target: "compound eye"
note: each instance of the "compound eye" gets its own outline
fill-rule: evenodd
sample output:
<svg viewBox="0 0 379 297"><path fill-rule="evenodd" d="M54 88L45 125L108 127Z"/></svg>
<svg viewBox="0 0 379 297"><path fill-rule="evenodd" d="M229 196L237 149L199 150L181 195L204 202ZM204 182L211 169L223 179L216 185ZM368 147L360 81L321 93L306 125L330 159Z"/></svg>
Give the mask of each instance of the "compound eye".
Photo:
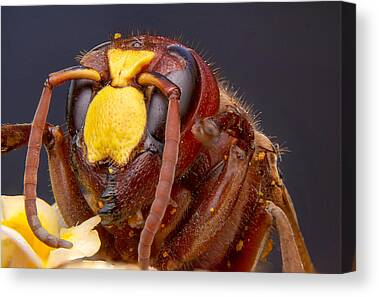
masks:
<svg viewBox="0 0 379 297"><path fill-rule="evenodd" d="M197 104L195 96L194 97L198 78L198 72L197 65L192 55L188 49L180 46L172 45L169 49L170 54L184 60L186 65L183 69L172 71L165 76L181 89L180 107L181 121L185 120L187 115L191 113L191 108L196 106ZM148 115L148 129L151 135L157 140L163 143L164 141L164 134L168 105L168 101L166 97L158 91L151 98Z"/></svg>
<svg viewBox="0 0 379 297"><path fill-rule="evenodd" d="M66 111L66 120L70 134L74 135L83 127L86 115L89 105L92 100L94 93L94 82L90 80L81 79L83 80L72 80L70 86L67 100Z"/></svg>

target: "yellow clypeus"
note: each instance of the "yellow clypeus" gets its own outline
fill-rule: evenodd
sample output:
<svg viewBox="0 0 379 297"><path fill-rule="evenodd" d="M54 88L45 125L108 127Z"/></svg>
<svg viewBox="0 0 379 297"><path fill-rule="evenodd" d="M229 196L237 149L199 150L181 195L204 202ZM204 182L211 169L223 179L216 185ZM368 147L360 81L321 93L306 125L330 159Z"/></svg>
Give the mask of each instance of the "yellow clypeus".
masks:
<svg viewBox="0 0 379 297"><path fill-rule="evenodd" d="M145 102L143 93L134 87L115 88L111 86L106 86L97 93L90 105L87 112L84 128L84 141L87 148L88 160L92 163L109 158L118 165L122 166L127 163L131 153L142 138L146 124L147 118Z"/></svg>

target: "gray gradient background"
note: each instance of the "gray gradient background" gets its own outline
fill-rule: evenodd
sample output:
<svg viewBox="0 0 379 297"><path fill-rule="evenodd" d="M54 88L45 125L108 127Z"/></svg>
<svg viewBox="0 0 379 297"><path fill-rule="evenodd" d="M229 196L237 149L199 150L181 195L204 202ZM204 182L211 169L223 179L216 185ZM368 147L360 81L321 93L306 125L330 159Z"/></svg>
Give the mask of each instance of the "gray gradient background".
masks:
<svg viewBox="0 0 379 297"><path fill-rule="evenodd" d="M288 147L291 152L285 155L280 165L287 186L293 198L304 237L317 270L326 273L338 273L341 266L341 231L340 124L341 120L340 109L340 7L338 3L278 4L257 3L253 4L217 4L143 5L12 7L2 7L2 123L16 123L31 122L44 81L48 73L77 64L73 58L83 49L88 49L106 40L115 32L127 32L133 29L147 30L169 36L181 34L185 42L197 44L200 50L205 50L210 61L222 69L222 75L241 91L247 101L254 105L254 109L261 112L262 125L266 134L277 137L277 141ZM2 170L1 193L11 195L22 193L23 171L26 150L22 149L2 157ZM49 116L49 122L64 125L66 86L56 89ZM38 195L51 201L52 195L49 184L46 156L43 152L39 175Z"/></svg>

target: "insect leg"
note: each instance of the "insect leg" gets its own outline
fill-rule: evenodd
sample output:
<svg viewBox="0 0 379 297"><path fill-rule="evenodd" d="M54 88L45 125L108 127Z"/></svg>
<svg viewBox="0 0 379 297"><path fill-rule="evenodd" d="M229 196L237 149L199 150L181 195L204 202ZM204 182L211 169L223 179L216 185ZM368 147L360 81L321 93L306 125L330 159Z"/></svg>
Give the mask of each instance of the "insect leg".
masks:
<svg viewBox="0 0 379 297"><path fill-rule="evenodd" d="M89 208L77 187L75 178L69 165L70 163L68 156L69 147L65 142L63 132L58 126L54 127L53 125L47 123L43 132L43 136L42 141L46 149L48 155L49 169L54 195L64 219L65 223L70 226L76 225L93 216ZM8 152L28 144L32 124L3 124L1 128L2 136L2 152Z"/></svg>
<svg viewBox="0 0 379 297"><path fill-rule="evenodd" d="M194 210L192 215L188 221L174 237L162 247L156 264L159 269L168 270L174 270L181 269L195 260L204 253L210 250L210 246L215 242L218 242L218 247L213 250L214 258L219 255L223 256L228 248L229 243L233 240L240 216L231 217L236 208L242 209L242 205L239 205L238 198L241 185L245 178L250 156L236 145L232 143L226 162L223 158L219 166L216 166L207 180L198 191L197 200L199 204ZM223 238L218 238L219 234L223 234ZM224 230L227 225L229 230ZM230 226L227 222L231 222Z"/></svg>
<svg viewBox="0 0 379 297"><path fill-rule="evenodd" d="M43 143L46 149L48 157L50 178L51 180L54 196L64 220L69 227L79 224L94 215L90 210L81 193L69 164L68 153L68 145L63 138L63 131L59 128L47 123L43 133ZM2 154L27 145L29 138L31 127L31 123L27 124L2 124L1 128L2 144ZM104 230L100 225L97 229L101 238L102 245L101 250L108 255L112 255L115 253L111 250L113 239L110 234Z"/></svg>
<svg viewBox="0 0 379 297"><path fill-rule="evenodd" d="M49 125L46 129L43 140L45 148L47 152L50 178L55 200L66 224L70 227L78 225L95 215L92 211L82 194L74 173L70 166L69 147L70 144L67 138L65 138L61 127ZM96 227L101 240L101 248L97 255L108 257L117 257L113 244L114 240L113 236L106 231L101 225Z"/></svg>
<svg viewBox="0 0 379 297"><path fill-rule="evenodd" d="M170 234L175 231L181 221L187 212L190 204L192 200L191 192L179 183L174 183L172 190L171 199L161 223L161 225L155 237L153 244L153 251L158 252L163 243Z"/></svg>
<svg viewBox="0 0 379 297"><path fill-rule="evenodd" d="M30 123L26 123L22 124L1 124L1 153L7 153L15 149L17 149L27 145L29 140L30 133L32 124ZM43 132L43 142L49 132L49 127L53 127L53 125L47 123Z"/></svg>
<svg viewBox="0 0 379 297"><path fill-rule="evenodd" d="M294 240L300 257L293 261L301 261L305 272L314 272L313 265L309 255L297 221L296 214L290 197L278 173L276 151L270 140L267 137L253 129L252 125L238 117L238 113L233 106L230 110L202 120L195 124L193 131L197 139L201 141L204 145L209 146L218 138L218 131L222 130L242 140L239 144L245 144L247 149L254 149L255 153L254 160L262 164L254 165L261 176L257 177L254 188L258 189L261 201L271 201L281 209L291 225L284 224L285 220L281 217L279 211L267 212L270 217L275 215L280 217L276 224L282 223L276 227L279 233L280 231L283 238L289 238L288 232L293 232ZM292 244L282 244L284 261L288 261L288 254L297 255L291 250ZM241 261L231 264L231 269L241 270L247 270L241 266ZM246 256L244 260L256 259L257 255L253 253ZM286 263L283 268L286 271L295 268ZM243 135L239 133L244 131L249 131L249 129L253 130ZM254 268L255 264L250 268ZM282 233L287 231L287 234Z"/></svg>
<svg viewBox="0 0 379 297"><path fill-rule="evenodd" d="M31 128L26 159L24 178L25 209L29 224L35 236L47 245L53 247L61 247L68 248L72 247L72 243L55 237L50 234L42 227L37 214L36 201L37 173L38 172L40 149L41 149L43 133L45 126L53 87L57 86L68 80L77 79L89 79L99 81L100 77L99 73L95 70L83 68L72 68L51 74L45 82L38 106L32 123Z"/></svg>
<svg viewBox="0 0 379 297"><path fill-rule="evenodd" d="M252 123L243 116L240 113L235 107L231 106L227 106L225 111L219 113L213 116L208 117L197 121L192 128L192 131L197 139L201 142L207 147L212 146L214 141L217 140L219 131L225 131L230 135L240 140L240 146L243 146L243 142L246 145L242 148L246 150L253 149L255 133L254 126Z"/></svg>
<svg viewBox="0 0 379 297"><path fill-rule="evenodd" d="M283 270L288 272L301 266L304 272L314 272L314 268L299 226L294 207L290 196L278 172L277 165L277 157L275 149L269 139L257 131L255 139L255 145L261 154L257 156L265 167L264 171L266 179L263 183L263 199L267 201L267 209L274 218L281 243L283 262ZM290 254L295 258L288 258ZM294 262L298 262L295 266Z"/></svg>
<svg viewBox="0 0 379 297"><path fill-rule="evenodd" d="M31 124L1 124L1 154L6 153L13 150L21 147L27 144L29 139Z"/></svg>
<svg viewBox="0 0 379 297"><path fill-rule="evenodd" d="M282 259L282 272L306 272L304 265L301 258L300 252L298 248L293 230L287 216L286 215L283 210L270 201L266 201L266 208L267 212L271 214L275 221L275 225L278 233L280 242Z"/></svg>
<svg viewBox="0 0 379 297"><path fill-rule="evenodd" d="M246 207L244 213L245 220L241 223L239 232L232 243L228 254L217 267L217 271L235 271L244 272L255 271L256 266L268 242L272 227L273 221L272 216L267 212L262 204L254 205L254 208L250 210Z"/></svg>
<svg viewBox="0 0 379 297"><path fill-rule="evenodd" d="M272 204L269 203L267 209L270 210L276 221L277 230L281 241L281 246L283 261L283 271L288 271L295 272L291 270L293 260L299 262L298 266L302 267L304 272L315 272L314 268L298 223L291 199L284 185L278 186L275 185L276 189L273 189ZM295 245L296 247L297 253L293 253L290 249L295 250ZM298 255L294 258L288 257L288 255ZM282 237L284 241L284 245L282 242ZM276 199L279 203L275 203ZM293 239L293 242L289 241Z"/></svg>
<svg viewBox="0 0 379 297"><path fill-rule="evenodd" d="M264 190L261 185L264 180L264 172L265 166L259 157L260 150L254 150L252 156L249 160L246 176L238 194L238 199L236 204L232 213L228 218L223 234L232 228L235 223L238 227L233 234L233 240L228 243L229 248L219 263L214 261L215 265L210 268L220 271L250 271L254 270L260 258L271 232L273 220L271 215L265 209L265 204L261 202ZM210 246L210 251L214 250L217 245L222 239L222 234L219 239L214 241L214 247ZM210 253L207 254L208 259Z"/></svg>
<svg viewBox="0 0 379 297"><path fill-rule="evenodd" d="M7 153L15 149L17 149L27 145L29 141L30 134L32 123L26 123L22 124L1 124L1 153ZM51 136L50 130L53 126L52 124L46 123L45 128L43 132L43 144L46 144L46 140Z"/></svg>
<svg viewBox="0 0 379 297"><path fill-rule="evenodd" d="M54 196L64 220L68 226L74 226L79 224L88 219L94 215L82 195L78 186L74 175L70 166L68 143L64 139L63 131L57 126L48 128L49 134L49 142L45 144L46 149L48 156L48 162L50 175Z"/></svg>
<svg viewBox="0 0 379 297"><path fill-rule="evenodd" d="M146 270L148 268L151 251L151 247L155 236L161 224L161 222L171 197L171 191L175 176L175 168L177 163L178 157L180 134L180 89L165 77L156 73L142 73L138 78L138 83L142 85L154 85L168 98L169 102L165 130L165 144L163 152L161 169L158 184L156 189L155 198L150 209L150 212L147 218L142 232L141 233L138 249L138 261L141 268Z"/></svg>

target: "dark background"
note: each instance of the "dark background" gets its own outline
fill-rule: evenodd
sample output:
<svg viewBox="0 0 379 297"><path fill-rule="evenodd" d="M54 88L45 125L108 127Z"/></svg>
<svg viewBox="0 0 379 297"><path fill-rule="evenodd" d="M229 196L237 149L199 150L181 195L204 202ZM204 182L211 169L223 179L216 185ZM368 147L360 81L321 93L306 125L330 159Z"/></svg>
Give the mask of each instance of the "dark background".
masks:
<svg viewBox="0 0 379 297"><path fill-rule="evenodd" d="M262 112L261 118L264 131L268 136L277 136L277 142L287 147L291 152L284 156L280 166L297 211L301 228L316 268L318 272L335 273L341 270L341 194L340 107L341 65L340 61L341 39L341 12L339 3L254 3L250 4L209 4L74 6L2 7L2 93L1 108L2 123L22 123L31 121L47 74L76 64L74 57L82 50L88 50L97 44L107 40L115 32L148 31L162 35L175 36L182 35L184 42L205 53L206 58L221 68L222 75L241 91L247 101L254 105L254 110ZM2 156L2 168L1 193L11 195L22 193L24 164L26 149L21 150ZM67 90L66 86L55 90L48 120L52 123L63 125L65 114L65 99ZM44 152L40 167L38 191L39 196L51 201L53 196L49 183L46 156Z"/></svg>

